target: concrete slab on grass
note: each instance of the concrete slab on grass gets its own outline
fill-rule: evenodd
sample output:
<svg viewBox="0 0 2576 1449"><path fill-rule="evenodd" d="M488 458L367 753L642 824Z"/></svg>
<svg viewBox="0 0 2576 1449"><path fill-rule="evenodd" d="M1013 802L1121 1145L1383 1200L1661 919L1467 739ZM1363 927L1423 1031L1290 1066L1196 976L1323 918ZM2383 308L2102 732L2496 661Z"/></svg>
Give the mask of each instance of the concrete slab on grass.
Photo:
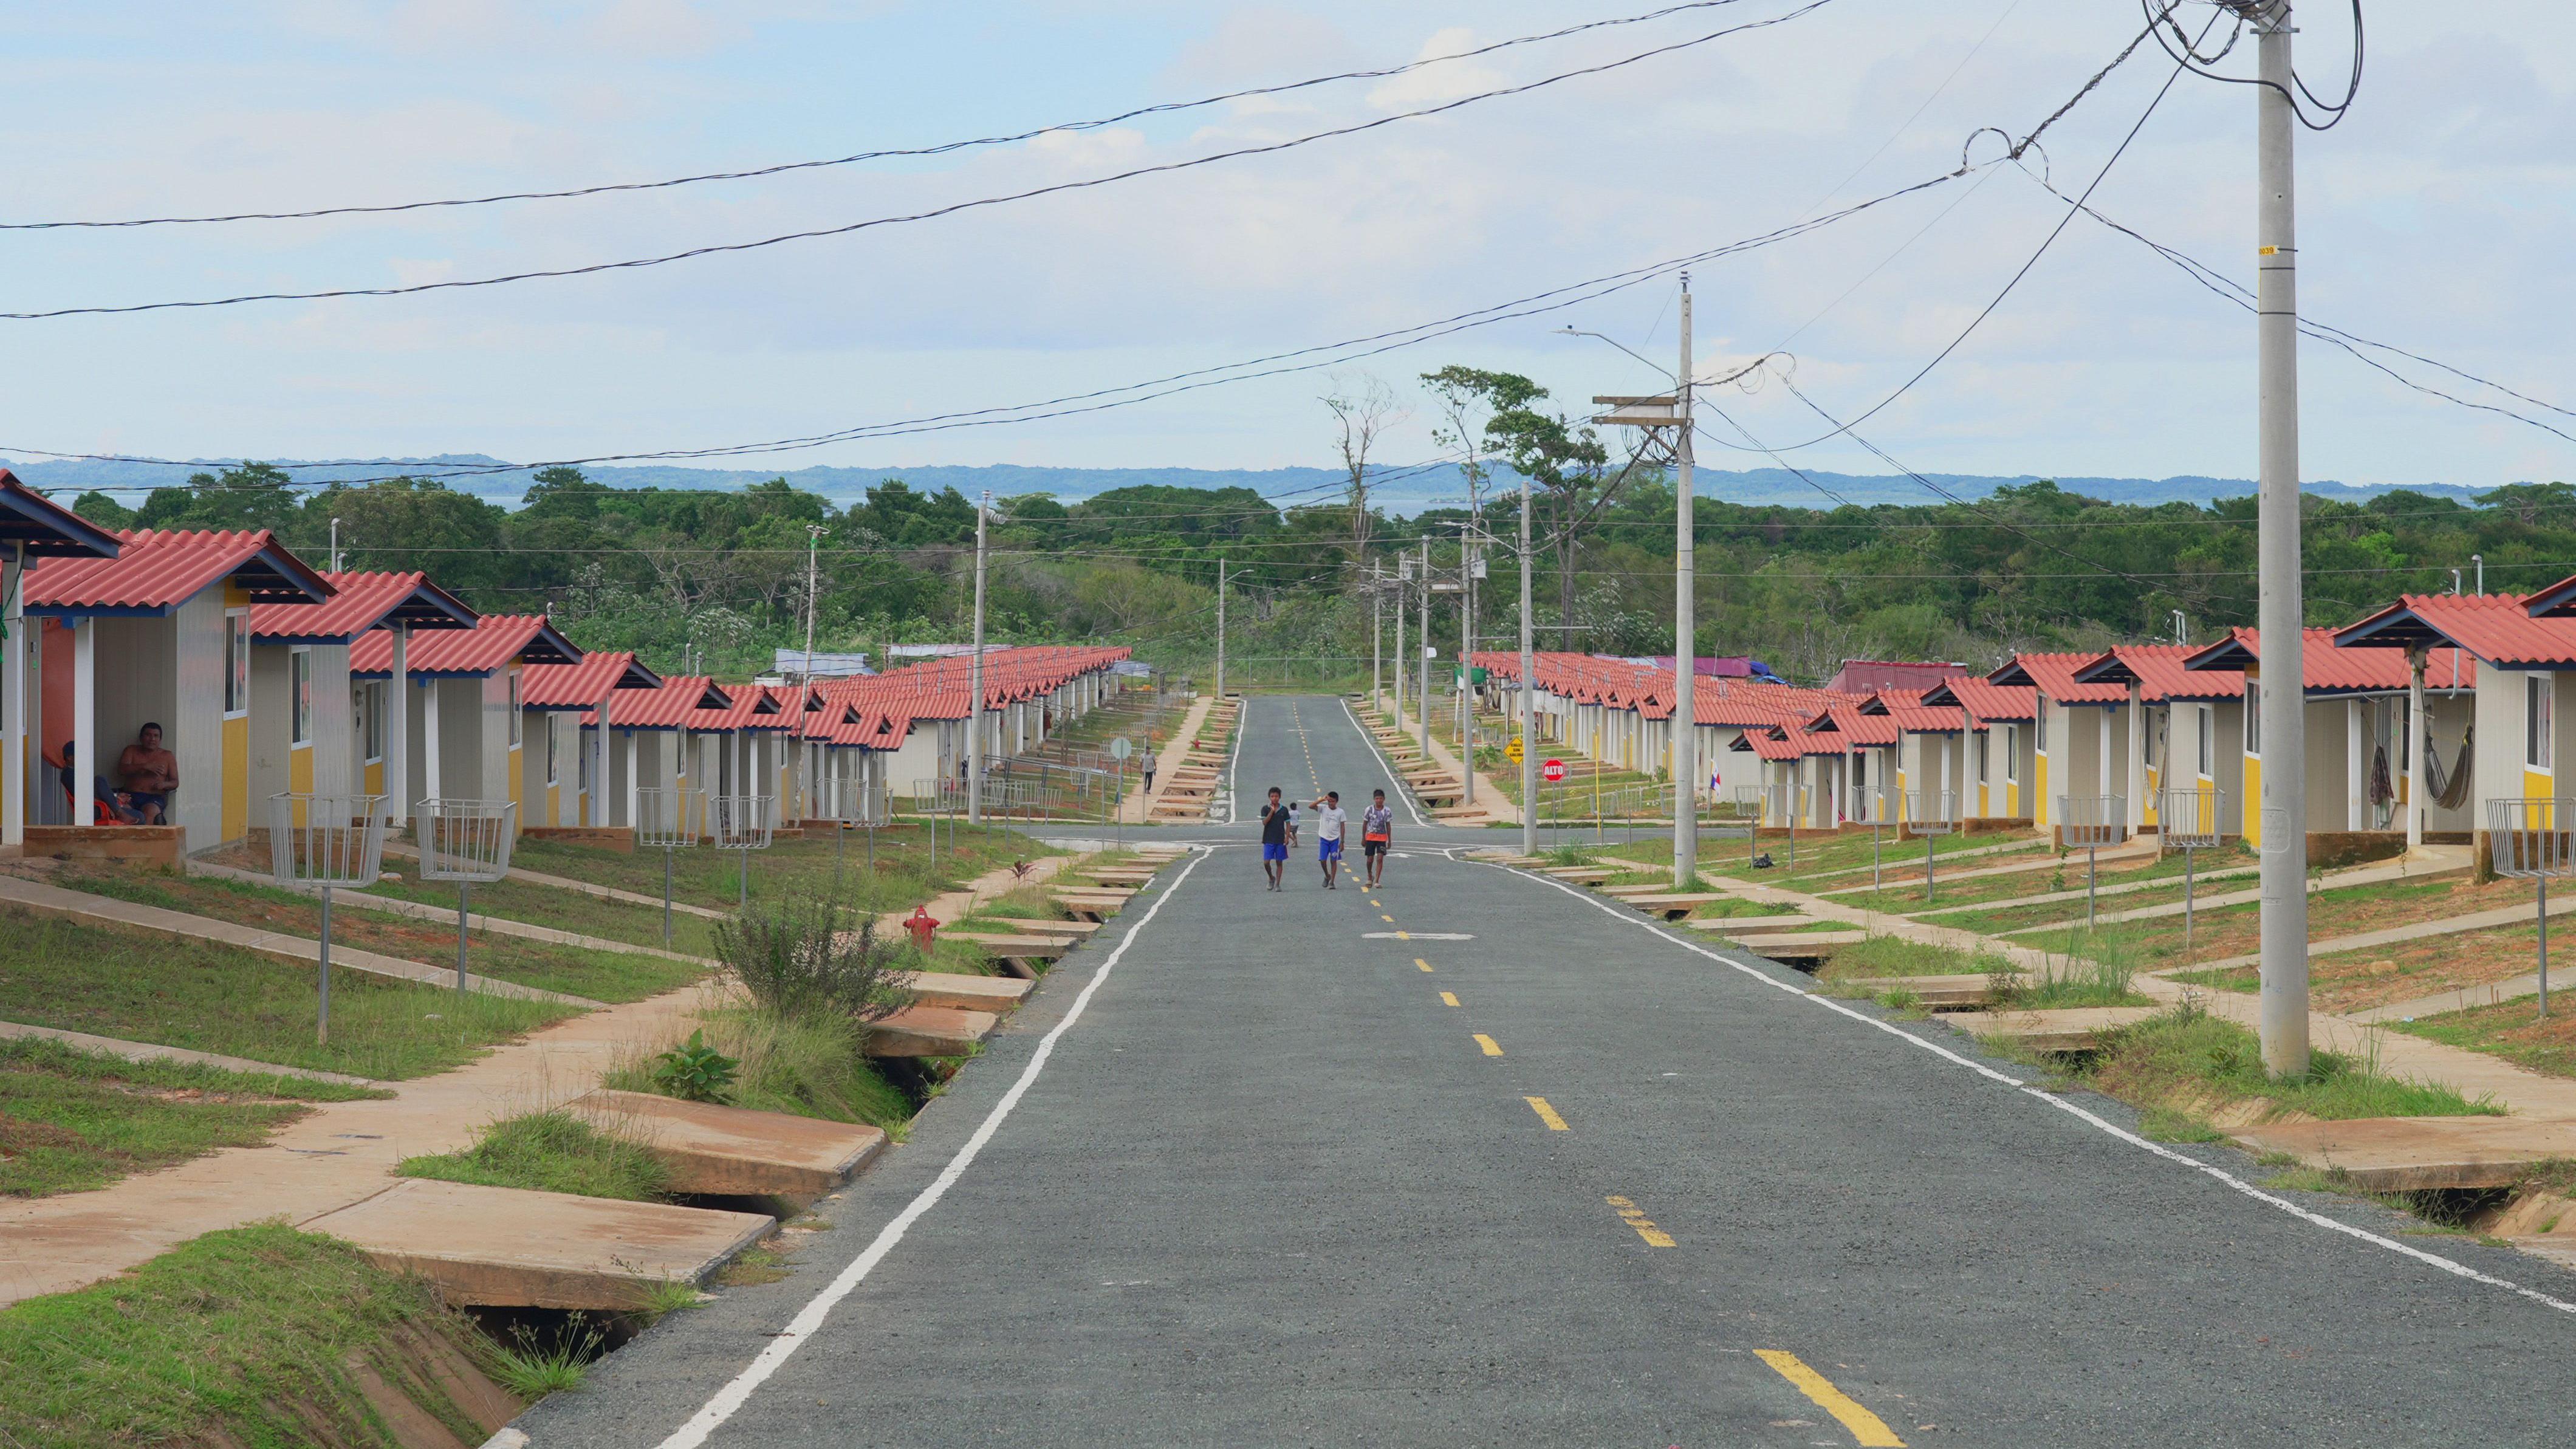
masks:
<svg viewBox="0 0 2576 1449"><path fill-rule="evenodd" d="M2005 1038L2032 1052L2067 1052L2091 1050L2097 1046L2099 1033L2122 1029L2157 1015L2158 1007L2089 1007L2028 1011L1972 1014L1952 1018L1953 1023L1979 1036Z"/></svg>
<svg viewBox="0 0 2576 1449"><path fill-rule="evenodd" d="M619 1311L641 1306L646 1288L666 1281L695 1284L772 1230L775 1219L761 1215L406 1178L364 1200L299 1224L350 1242L383 1267L427 1276L454 1304Z"/></svg>
<svg viewBox="0 0 2576 1449"><path fill-rule="evenodd" d="M895 984L913 993L914 1004L996 1013L1018 1006L1033 989L1033 982L1023 979L939 971L899 972Z"/></svg>
<svg viewBox="0 0 2576 1449"><path fill-rule="evenodd" d="M999 1018L990 1012L923 1005L905 1006L872 1025L865 1052L873 1057L907 1057L954 1056L967 1054L997 1027Z"/></svg>
<svg viewBox="0 0 2576 1449"><path fill-rule="evenodd" d="M2383 1192L2500 1187L2518 1182L2534 1164L2551 1159L2576 1158L2576 1122L2509 1117L2367 1118L2363 1119L2270 1124L2237 1129L2230 1136L2252 1151L2289 1154L2313 1169L2344 1172L2360 1189Z"/></svg>
<svg viewBox="0 0 2576 1449"><path fill-rule="evenodd" d="M886 1134L877 1127L603 1088L585 1094L573 1105L599 1118L607 1129L645 1143L672 1169L674 1190L684 1193L736 1196L775 1195L812 1199L835 1189L885 1148Z"/></svg>

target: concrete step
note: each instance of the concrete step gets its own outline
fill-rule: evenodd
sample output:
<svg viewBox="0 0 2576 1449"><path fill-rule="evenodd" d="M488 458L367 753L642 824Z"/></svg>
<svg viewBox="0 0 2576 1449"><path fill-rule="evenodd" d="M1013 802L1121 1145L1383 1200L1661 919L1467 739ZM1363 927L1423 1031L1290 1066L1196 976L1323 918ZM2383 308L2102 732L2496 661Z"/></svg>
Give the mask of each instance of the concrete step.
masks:
<svg viewBox="0 0 2576 1449"><path fill-rule="evenodd" d="M2098 1044L2098 1033L2125 1028L2156 1015L2158 1007L2095 1007L2028 1011L1966 1014L1952 1019L1954 1023L1979 1036L2007 1038L2028 1050L2045 1053L2093 1050Z"/></svg>
<svg viewBox="0 0 2576 1449"><path fill-rule="evenodd" d="M673 1189L682 1193L736 1196L774 1195L811 1200L829 1192L853 1175L886 1146L886 1134L876 1127L602 1088L583 1095L574 1105L602 1119L606 1129L647 1144L673 1171Z"/></svg>
<svg viewBox="0 0 2576 1449"><path fill-rule="evenodd" d="M1957 1010L1983 1007L1990 1004L1992 983L1988 977L1978 974L1956 974L1881 978L1853 978L1841 984L1847 987L1879 993L1902 991L1909 993L1925 1008L1935 1010Z"/></svg>
<svg viewBox="0 0 2576 1449"><path fill-rule="evenodd" d="M1699 906L1729 898L1721 893L1671 893L1620 897L1628 904L1649 914L1658 915L1669 921L1682 919Z"/></svg>
<svg viewBox="0 0 2576 1449"><path fill-rule="evenodd" d="M866 1049L868 1055L889 1058L963 1055L998 1026L998 1017L989 1012L923 1005L906 1006L872 1025Z"/></svg>
<svg viewBox="0 0 2576 1449"><path fill-rule="evenodd" d="M1728 937L1730 943L1775 960L1828 960L1838 948L1861 943L1869 938L1867 931L1817 931L1790 933L1768 933L1748 932Z"/></svg>
<svg viewBox="0 0 2576 1449"><path fill-rule="evenodd" d="M992 917L993 921L1017 934L1054 935L1077 939L1087 938L1102 929L1099 924L1066 920L1045 920L1010 917Z"/></svg>
<svg viewBox="0 0 2576 1449"><path fill-rule="evenodd" d="M1793 913L1759 916L1740 916L1716 919L1695 920L1687 923L1691 929L1717 933L1732 934L1758 929L1814 925L1819 922L1819 918Z"/></svg>
<svg viewBox="0 0 2576 1449"><path fill-rule="evenodd" d="M1027 979L974 975L956 972L924 971L898 973L897 984L912 992L916 1005L997 1013L1017 1007L1034 987Z"/></svg>
<svg viewBox="0 0 2576 1449"><path fill-rule="evenodd" d="M1542 873L1555 878L1578 884L1599 884L1622 872L1609 868L1591 867L1560 867L1547 869Z"/></svg>
<svg viewBox="0 0 2576 1449"><path fill-rule="evenodd" d="M948 932L945 939L964 941L981 947L988 955L1018 962L1052 962L1072 949L1072 943L1055 936L993 934L974 932Z"/></svg>
<svg viewBox="0 0 2576 1449"><path fill-rule="evenodd" d="M2500 1187L2514 1184L2543 1160L2576 1158L2576 1122L2515 1117L2442 1117L2361 1119L2272 1124L2236 1129L2230 1136L2253 1151L2291 1154L2307 1166L2344 1173L2361 1189L2382 1192Z"/></svg>
<svg viewBox="0 0 2576 1449"><path fill-rule="evenodd" d="M427 1277L451 1304L619 1311L642 1307L646 1288L668 1282L695 1284L773 1230L770 1216L404 1178L381 1192L298 1225L348 1241L381 1266Z"/></svg>

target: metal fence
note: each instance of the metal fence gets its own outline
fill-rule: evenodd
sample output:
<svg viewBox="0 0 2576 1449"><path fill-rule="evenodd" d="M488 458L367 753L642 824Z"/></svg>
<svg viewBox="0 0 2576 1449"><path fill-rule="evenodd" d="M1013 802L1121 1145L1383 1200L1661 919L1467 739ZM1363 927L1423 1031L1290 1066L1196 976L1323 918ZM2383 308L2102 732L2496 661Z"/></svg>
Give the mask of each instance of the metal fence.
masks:
<svg viewBox="0 0 2576 1449"><path fill-rule="evenodd" d="M466 989L471 885L496 882L507 876L516 830L517 802L434 798L424 801L420 829L420 874L423 879L453 880L459 885L455 989Z"/></svg>
<svg viewBox="0 0 2576 1449"><path fill-rule="evenodd" d="M2088 862L2086 894L2087 904L2086 929L2091 930L2095 922L2099 848L2121 844L2126 835L2126 799L2119 795L2058 796L2060 844L2066 848L2086 850Z"/></svg>
<svg viewBox="0 0 2576 1449"><path fill-rule="evenodd" d="M2185 962L2191 962L2195 930L2196 890L2193 856L2198 849L2215 848L2224 842L2222 833L2225 810L2225 792L2217 788L2193 786L2161 790L2158 802L2159 838L2162 847L2180 849L2184 852Z"/></svg>
<svg viewBox="0 0 2576 1449"><path fill-rule="evenodd" d="M2496 875L2535 881L2538 955L2537 992L2538 1014L2545 1018L2548 1012L2548 880L2576 874L2576 800L2559 798L2490 801L2488 811L2490 863Z"/></svg>

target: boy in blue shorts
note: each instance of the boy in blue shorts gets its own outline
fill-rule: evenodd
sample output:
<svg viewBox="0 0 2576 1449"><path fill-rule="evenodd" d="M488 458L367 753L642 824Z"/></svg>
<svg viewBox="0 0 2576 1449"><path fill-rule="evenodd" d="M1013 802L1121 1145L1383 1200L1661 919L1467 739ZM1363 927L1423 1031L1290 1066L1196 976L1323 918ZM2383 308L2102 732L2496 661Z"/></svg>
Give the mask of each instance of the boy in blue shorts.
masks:
<svg viewBox="0 0 2576 1449"><path fill-rule="evenodd" d="M1323 889L1337 889L1338 868L1343 856L1346 815L1339 804L1338 791L1331 791L1314 803L1318 832L1319 848L1318 859L1323 875Z"/></svg>
<svg viewBox="0 0 2576 1449"><path fill-rule="evenodd" d="M1281 803L1282 790L1275 786L1269 789L1267 802L1259 812L1264 869L1268 890L1275 891L1282 889L1282 879L1288 851L1289 809Z"/></svg>

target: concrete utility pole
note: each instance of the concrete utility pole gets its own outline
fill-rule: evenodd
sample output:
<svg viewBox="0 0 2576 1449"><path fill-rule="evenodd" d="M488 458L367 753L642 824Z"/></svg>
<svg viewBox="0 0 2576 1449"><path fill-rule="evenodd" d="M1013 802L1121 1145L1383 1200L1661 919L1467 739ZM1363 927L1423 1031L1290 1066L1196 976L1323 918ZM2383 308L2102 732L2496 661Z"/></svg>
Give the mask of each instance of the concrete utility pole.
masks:
<svg viewBox="0 0 2576 1449"><path fill-rule="evenodd" d="M1473 520L1461 525L1460 646L1456 675L1457 738L1462 766L1462 804L1473 806L1475 781L1473 733L1472 661L1474 637L1475 586L1471 536Z"/></svg>
<svg viewBox="0 0 2576 1449"><path fill-rule="evenodd" d="M1417 684L1417 709L1421 756L1425 767L1429 765L1430 710L1428 689L1429 661L1433 651L1430 641L1430 613L1432 586L1428 533L1421 540L1420 568L1421 576L1420 654Z"/></svg>
<svg viewBox="0 0 2576 1449"><path fill-rule="evenodd" d="M1679 360L1676 395L1676 693L1672 718L1672 769L1675 788L1674 881L1678 892L1692 889L1696 879L1696 797L1694 547L1694 465L1692 412L1693 316L1688 272L1682 273L1679 309Z"/></svg>
<svg viewBox="0 0 2576 1449"><path fill-rule="evenodd" d="M984 694L983 685L988 517L991 504L990 490L985 490L979 502L976 541L975 589L970 671L968 812L970 824L981 825L981 785L984 773Z"/></svg>
<svg viewBox="0 0 2576 1449"><path fill-rule="evenodd" d="M2258 200L2259 558L2261 823L2260 872L2260 1040L2266 1068L2274 1077L2304 1075L2310 1064L2305 823L2305 767L2297 353L2291 23L2290 0L2268 0L2253 16L2258 39Z"/></svg>
<svg viewBox="0 0 2576 1449"><path fill-rule="evenodd" d="M1383 651L1382 647L1384 603L1382 565L1372 562L1370 588L1372 602L1372 709L1383 708Z"/></svg>
<svg viewBox="0 0 2576 1449"><path fill-rule="evenodd" d="M1227 561L1221 554L1218 559L1219 569L1219 595L1217 605L1217 620L1218 630L1215 701L1221 705L1225 696Z"/></svg>
<svg viewBox="0 0 2576 1449"><path fill-rule="evenodd" d="M1528 475L1522 475L1519 527L1520 595L1519 599L1520 703L1522 854L1533 855L1537 852L1537 747L1534 735L1534 669L1531 531L1532 489Z"/></svg>
<svg viewBox="0 0 2576 1449"><path fill-rule="evenodd" d="M1411 559L1399 556L1396 578L1396 594L1393 687L1393 718L1395 728L1400 732L1404 723L1403 701L1405 692L1405 641L1406 607L1405 584L1410 579Z"/></svg>

